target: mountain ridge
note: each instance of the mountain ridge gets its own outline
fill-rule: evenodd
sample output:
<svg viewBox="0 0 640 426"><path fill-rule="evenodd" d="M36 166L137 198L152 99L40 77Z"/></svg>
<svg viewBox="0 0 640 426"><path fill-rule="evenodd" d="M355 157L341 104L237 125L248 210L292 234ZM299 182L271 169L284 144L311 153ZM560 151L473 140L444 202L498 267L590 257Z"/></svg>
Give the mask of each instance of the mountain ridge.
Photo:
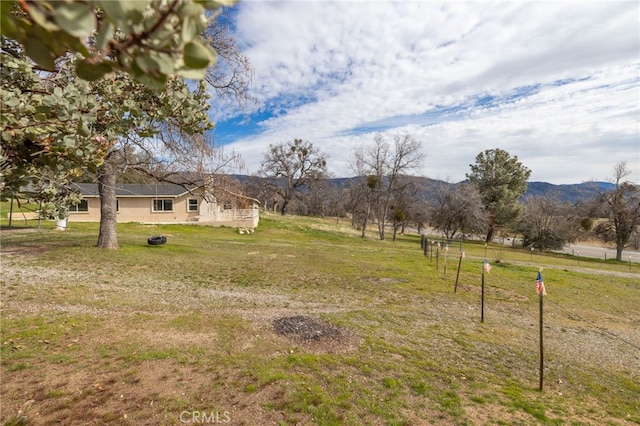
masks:
<svg viewBox="0 0 640 426"><path fill-rule="evenodd" d="M587 200L599 194L600 192L612 190L615 186L613 183L600 181L590 181L581 183L569 184L554 184L546 182L536 181L530 181L527 185L527 189L522 198L533 196L548 196L553 197L562 202L569 202L574 204L580 201ZM419 181L423 189L421 192L425 198L431 198L435 192L437 188L447 185L458 185L466 181L463 181L454 183L426 177L413 177ZM340 178L326 178L325 180L329 186L344 188L348 187L350 182L357 178L355 177L342 177ZM243 175L235 175L241 182L253 177Z"/></svg>

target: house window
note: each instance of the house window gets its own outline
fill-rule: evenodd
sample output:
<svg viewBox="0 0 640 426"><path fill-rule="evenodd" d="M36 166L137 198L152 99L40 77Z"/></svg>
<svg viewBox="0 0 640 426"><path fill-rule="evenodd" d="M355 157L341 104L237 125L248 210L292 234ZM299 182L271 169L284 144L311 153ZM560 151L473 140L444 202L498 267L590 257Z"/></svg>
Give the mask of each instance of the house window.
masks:
<svg viewBox="0 0 640 426"><path fill-rule="evenodd" d="M190 212L194 212L198 211L198 200L194 198L189 198L187 202L187 211Z"/></svg>
<svg viewBox="0 0 640 426"><path fill-rule="evenodd" d="M171 199L154 199L153 202L152 207L152 211L154 212L158 212L173 211L173 200Z"/></svg>
<svg viewBox="0 0 640 426"><path fill-rule="evenodd" d="M223 209L225 210L229 210L233 209L233 205L231 200L226 200L223 205Z"/></svg>
<svg viewBox="0 0 640 426"><path fill-rule="evenodd" d="M79 204L69 206L69 212L88 212L88 204L87 200L81 200Z"/></svg>

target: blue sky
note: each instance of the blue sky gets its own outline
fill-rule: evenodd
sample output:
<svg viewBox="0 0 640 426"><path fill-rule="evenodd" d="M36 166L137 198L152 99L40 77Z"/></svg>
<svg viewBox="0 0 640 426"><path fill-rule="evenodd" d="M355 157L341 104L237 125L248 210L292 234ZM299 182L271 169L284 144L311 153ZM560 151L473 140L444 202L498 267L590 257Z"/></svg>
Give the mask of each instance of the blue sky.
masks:
<svg viewBox="0 0 640 426"><path fill-rule="evenodd" d="M455 182L463 180L477 154L487 149L500 148L515 156L532 171L531 180L562 184L609 179L618 161L625 161L632 172L630 179L640 184L640 9L638 1L560 1L554 2L412 1L358 0L345 1L244 1L233 7L230 17L238 44L253 66L252 96L258 101L243 112L228 105L214 105L213 119L217 122L214 141L243 155L247 174L256 172L269 145L303 138L327 154L329 171L338 177L352 176L351 162L354 149L372 143L377 132L391 141L395 135L408 134L422 143L426 159L418 175Z"/></svg>

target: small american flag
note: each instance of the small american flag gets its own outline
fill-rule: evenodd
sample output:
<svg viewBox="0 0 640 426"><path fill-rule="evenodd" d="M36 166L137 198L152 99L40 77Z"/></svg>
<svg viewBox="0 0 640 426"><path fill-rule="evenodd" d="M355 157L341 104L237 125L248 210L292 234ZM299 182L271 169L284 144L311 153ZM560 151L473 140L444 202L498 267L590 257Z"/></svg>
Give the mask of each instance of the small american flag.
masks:
<svg viewBox="0 0 640 426"><path fill-rule="evenodd" d="M483 272L490 273L491 267L487 259L484 259L483 266Z"/></svg>
<svg viewBox="0 0 640 426"><path fill-rule="evenodd" d="M535 289L537 294L539 295L546 296L546 292L541 272L538 272L535 285Z"/></svg>

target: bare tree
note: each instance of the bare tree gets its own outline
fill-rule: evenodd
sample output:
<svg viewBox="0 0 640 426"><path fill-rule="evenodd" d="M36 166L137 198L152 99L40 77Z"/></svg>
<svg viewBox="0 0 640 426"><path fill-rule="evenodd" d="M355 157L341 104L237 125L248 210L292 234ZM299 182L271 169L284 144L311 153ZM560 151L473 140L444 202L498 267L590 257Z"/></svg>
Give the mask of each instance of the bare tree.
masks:
<svg viewBox="0 0 640 426"><path fill-rule="evenodd" d="M272 179L274 190L283 200L279 211L284 215L288 205L303 187L311 185L326 175L326 156L311 143L296 138L293 142L282 143L269 146L269 150L265 153L259 174Z"/></svg>
<svg viewBox="0 0 640 426"><path fill-rule="evenodd" d="M374 139L374 143L370 147L357 149L354 153L354 163L353 168L359 172L359 176L366 176L366 180L360 186L366 195L364 199L373 211L378 223L378 232L381 240L385 240L385 229L391 203L394 196L405 189L410 181L402 180L401 176L417 170L422 164L424 156L421 150L423 145L408 134L395 136L393 146L378 133Z"/></svg>
<svg viewBox="0 0 640 426"><path fill-rule="evenodd" d="M253 70L247 56L241 53L235 40L232 36L229 28L221 23L224 19L218 19L215 25L211 25L203 32L210 45L218 53L218 60L214 66L207 69L205 76L205 81L216 93L218 101L227 104L234 103L241 108L249 104L255 104L255 99L250 96L249 89L253 75Z"/></svg>
<svg viewBox="0 0 640 426"><path fill-rule="evenodd" d="M619 162L614 167L614 180L615 188L611 191L600 194L598 199L602 215L607 217L607 221L598 225L595 230L596 235L605 241L611 240L615 241L616 247L616 260L622 261L622 253L633 235L639 232L638 228L640 225L640 193L638 187L631 182L625 180L631 173L625 162Z"/></svg>
<svg viewBox="0 0 640 426"><path fill-rule="evenodd" d="M487 224L487 218L480 195L473 185L466 183L462 183L457 185L442 185L437 188L432 204L431 211L431 223L437 229L443 232L448 240L453 239L457 232L473 233L485 231Z"/></svg>
<svg viewBox="0 0 640 426"><path fill-rule="evenodd" d="M351 185L349 189L350 203L350 210L352 214L352 226L357 229L361 230L361 237L365 238L368 221L371 215L371 209L374 193L379 188L379 180L377 176L373 175L365 175L369 171L363 160L364 156L363 148L359 148L355 153L355 160L352 166L356 174L356 178L351 181Z"/></svg>
<svg viewBox="0 0 640 426"><path fill-rule="evenodd" d="M418 196L419 186L415 177L402 175L398 180L400 190L393 193L390 208L390 215L389 219L392 221L393 237L393 241L396 241L398 231L403 234L408 221L415 215L415 207L418 202Z"/></svg>
<svg viewBox="0 0 640 426"><path fill-rule="evenodd" d="M534 196L525 198L523 205L523 214L516 228L523 236L523 246L533 248L542 251L549 249L560 249L568 242L573 242L581 226L581 222L575 213L575 207L567 204L563 204L550 197L542 197Z"/></svg>

